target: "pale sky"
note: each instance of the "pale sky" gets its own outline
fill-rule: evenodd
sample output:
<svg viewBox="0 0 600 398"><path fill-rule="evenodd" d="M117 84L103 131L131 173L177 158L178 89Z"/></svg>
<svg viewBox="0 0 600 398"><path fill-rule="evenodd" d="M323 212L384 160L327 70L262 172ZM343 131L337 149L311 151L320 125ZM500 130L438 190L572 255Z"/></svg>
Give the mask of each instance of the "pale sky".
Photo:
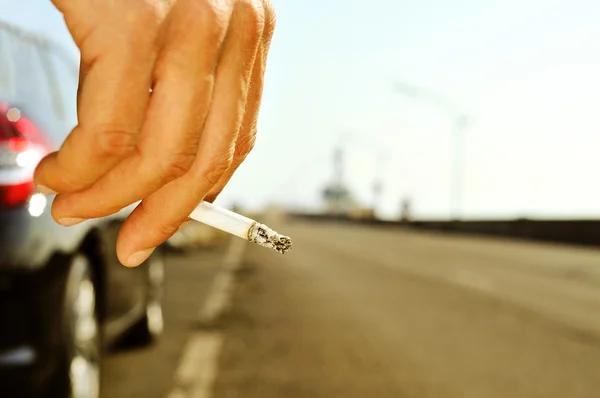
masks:
<svg viewBox="0 0 600 398"><path fill-rule="evenodd" d="M463 213L467 216L600 217L600 187L593 182L600 167L600 111L600 3L593 0L429 0L415 1L393 0L314 0L292 1L276 0L278 23L270 57L257 146L219 200L226 204L236 201L255 207L274 202L313 207L320 205L320 188L331 178L331 151L342 135L348 135L345 178L360 200L369 203L374 175L380 175L384 183L380 214L395 215L402 196L411 196L416 214L424 217L447 216L449 209L451 126L449 116L440 108L393 93L393 82L399 80L434 89L455 101L474 120L466 136L466 167ZM0 18L51 36L77 54L60 17L48 0L0 0Z"/></svg>

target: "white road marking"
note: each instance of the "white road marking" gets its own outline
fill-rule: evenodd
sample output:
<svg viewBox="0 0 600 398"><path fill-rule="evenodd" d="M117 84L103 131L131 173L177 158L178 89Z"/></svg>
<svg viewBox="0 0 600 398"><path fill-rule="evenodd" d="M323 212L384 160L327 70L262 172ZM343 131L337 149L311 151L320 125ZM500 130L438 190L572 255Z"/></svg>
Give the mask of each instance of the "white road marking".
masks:
<svg viewBox="0 0 600 398"><path fill-rule="evenodd" d="M223 342L223 337L220 333L200 332L193 335L188 342L184 350L183 356L176 372L175 381L176 387L167 398L210 398L215 380L216 379L219 353Z"/></svg>
<svg viewBox="0 0 600 398"><path fill-rule="evenodd" d="M242 263L242 259L246 249L249 242L238 238L232 239L224 260L224 266L229 269L233 271L237 271L241 267Z"/></svg>
<svg viewBox="0 0 600 398"><path fill-rule="evenodd" d="M225 311L229 305L234 279L232 272L227 271L223 271L219 274L218 274L213 282L210 293L207 297L205 304L200 311L199 318L201 324L206 326L214 324L217 320Z"/></svg>
<svg viewBox="0 0 600 398"><path fill-rule="evenodd" d="M193 334L185 346L175 377L175 386L166 398L211 398L215 380L218 372L218 360L224 337L221 332L211 331L201 331ZM223 268L214 280L208 296L200 312L200 320L204 326L214 325L230 304L234 283L235 273L241 266L247 242L237 238L233 238L224 257Z"/></svg>
<svg viewBox="0 0 600 398"><path fill-rule="evenodd" d="M214 280L204 305L200 311L199 318L201 324L207 326L214 325L219 318L225 313L229 306L235 278L235 272L241 267L243 258L248 242L237 238L233 238L224 257L223 269Z"/></svg>

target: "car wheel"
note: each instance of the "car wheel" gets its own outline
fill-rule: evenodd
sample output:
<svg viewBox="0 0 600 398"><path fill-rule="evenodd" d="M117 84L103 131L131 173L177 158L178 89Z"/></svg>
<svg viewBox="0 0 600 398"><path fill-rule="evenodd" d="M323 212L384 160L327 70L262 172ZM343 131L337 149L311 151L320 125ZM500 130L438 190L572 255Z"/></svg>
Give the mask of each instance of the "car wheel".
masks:
<svg viewBox="0 0 600 398"><path fill-rule="evenodd" d="M148 283L147 296L144 315L132 328L126 339L127 344L136 346L150 344L156 340L163 332L164 323L162 307L162 303L164 283L164 263L163 254L161 248L158 248L146 262Z"/></svg>
<svg viewBox="0 0 600 398"><path fill-rule="evenodd" d="M100 391L100 362L101 356L100 331L97 307L97 293L91 264L85 256L78 254L71 259L66 279L62 309L63 337L63 359L56 375L56 383L49 396L63 398L98 398Z"/></svg>

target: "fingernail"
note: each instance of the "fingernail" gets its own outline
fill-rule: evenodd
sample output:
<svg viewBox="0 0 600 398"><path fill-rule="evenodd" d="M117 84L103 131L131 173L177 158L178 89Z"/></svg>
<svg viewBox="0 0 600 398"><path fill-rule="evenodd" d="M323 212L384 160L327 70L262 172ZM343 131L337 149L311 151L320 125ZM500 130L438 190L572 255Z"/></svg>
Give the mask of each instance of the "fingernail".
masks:
<svg viewBox="0 0 600 398"><path fill-rule="evenodd" d="M71 218L65 217L67 218L61 218L57 221L60 225L67 226L72 226L80 223L86 220L82 218Z"/></svg>
<svg viewBox="0 0 600 398"><path fill-rule="evenodd" d="M155 249L156 248L152 248L150 249L143 250L135 253L130 256L129 257L124 265L128 267L135 267L139 265L143 262L152 254Z"/></svg>
<svg viewBox="0 0 600 398"><path fill-rule="evenodd" d="M53 195L57 194L57 192L43 185L37 185L37 189L40 193L48 195Z"/></svg>

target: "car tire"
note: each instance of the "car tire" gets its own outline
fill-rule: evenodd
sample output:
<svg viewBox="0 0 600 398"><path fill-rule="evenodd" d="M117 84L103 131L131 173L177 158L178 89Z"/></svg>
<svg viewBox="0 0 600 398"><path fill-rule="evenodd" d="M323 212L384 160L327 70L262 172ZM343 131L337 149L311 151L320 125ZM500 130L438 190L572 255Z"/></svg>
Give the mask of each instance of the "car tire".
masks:
<svg viewBox="0 0 600 398"><path fill-rule="evenodd" d="M132 346L144 346L154 343L163 332L164 323L162 305L164 285L164 257L162 247L159 247L142 266L147 267L148 289L144 314L132 327L126 337L125 344Z"/></svg>
<svg viewBox="0 0 600 398"><path fill-rule="evenodd" d="M81 254L77 254L69 259L64 286L64 291L62 303L62 341L61 346L62 356L48 396L55 398L98 398L100 393L101 345L100 327L98 313L97 288L91 263L87 257Z"/></svg>

